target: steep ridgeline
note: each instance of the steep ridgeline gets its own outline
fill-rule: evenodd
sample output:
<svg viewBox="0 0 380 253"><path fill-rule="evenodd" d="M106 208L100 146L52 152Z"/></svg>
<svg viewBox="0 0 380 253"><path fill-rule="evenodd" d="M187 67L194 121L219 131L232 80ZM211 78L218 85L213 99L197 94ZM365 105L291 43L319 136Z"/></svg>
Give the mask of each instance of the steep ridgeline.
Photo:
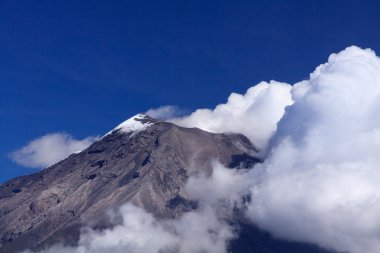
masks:
<svg viewBox="0 0 380 253"><path fill-rule="evenodd" d="M96 226L108 226L102 219L106 211L129 201L160 217L166 218L177 217L185 211L196 207L196 203L187 199L183 187L188 177L199 170L211 172L210 161L216 159L226 166L230 167L251 165L259 161L255 157L256 149L245 136L238 134L215 134L206 132L196 128L183 128L167 122L159 122L147 116L140 114L121 124L112 131L83 151L71 155L63 161L37 173L13 179L0 185L0 253L11 253L26 249L36 249L57 243L74 244L78 239L80 227L84 224L92 224Z"/></svg>

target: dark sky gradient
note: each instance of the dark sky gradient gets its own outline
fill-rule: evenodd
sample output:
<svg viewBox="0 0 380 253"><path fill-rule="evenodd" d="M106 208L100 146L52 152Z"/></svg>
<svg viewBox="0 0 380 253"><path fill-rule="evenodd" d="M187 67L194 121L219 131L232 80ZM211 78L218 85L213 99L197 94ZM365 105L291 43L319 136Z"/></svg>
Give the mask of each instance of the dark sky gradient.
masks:
<svg viewBox="0 0 380 253"><path fill-rule="evenodd" d="M202 107L212 107L225 101L230 92L243 92L260 81L276 80L291 83L307 78L310 72L318 65L326 61L330 53L339 51L352 44L380 51L380 1L204 1L72 1L64 0L28 1L0 0L0 182L15 176L32 172L33 170L19 167L8 159L8 154L32 139L51 132L66 131L78 138L105 133L122 121L139 112L162 105L171 104L189 110Z"/></svg>

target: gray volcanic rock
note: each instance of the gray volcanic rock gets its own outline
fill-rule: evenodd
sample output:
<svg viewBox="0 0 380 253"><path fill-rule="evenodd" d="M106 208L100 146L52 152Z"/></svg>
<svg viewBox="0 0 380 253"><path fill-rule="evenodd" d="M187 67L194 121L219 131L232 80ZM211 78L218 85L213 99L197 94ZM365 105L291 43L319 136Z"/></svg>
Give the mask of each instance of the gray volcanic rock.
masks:
<svg viewBox="0 0 380 253"><path fill-rule="evenodd" d="M196 207L197 203L188 199L183 189L186 181L189 176L200 171L211 172L210 161L216 159L226 166L249 166L259 161L255 156L258 152L245 136L238 134L214 134L195 128L183 128L167 122L158 122L144 115L137 115L122 124L86 149L48 168L37 173L13 179L0 185L0 251L9 253L27 249L36 249L60 242L67 244L74 243L78 240L80 226L90 223L94 226L107 226L104 216L105 212L111 208L115 208L129 201L160 217L170 218L176 217L185 211Z"/></svg>

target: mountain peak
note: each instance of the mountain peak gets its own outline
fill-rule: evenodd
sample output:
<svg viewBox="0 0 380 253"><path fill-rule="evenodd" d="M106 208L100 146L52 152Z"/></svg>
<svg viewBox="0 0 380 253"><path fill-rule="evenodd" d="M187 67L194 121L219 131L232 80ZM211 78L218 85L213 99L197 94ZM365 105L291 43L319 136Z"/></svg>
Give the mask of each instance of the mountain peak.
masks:
<svg viewBox="0 0 380 253"><path fill-rule="evenodd" d="M135 134L146 129L155 123L159 122L158 121L145 114L139 113L128 119L120 124L107 134L107 135L115 131L120 131L122 132Z"/></svg>

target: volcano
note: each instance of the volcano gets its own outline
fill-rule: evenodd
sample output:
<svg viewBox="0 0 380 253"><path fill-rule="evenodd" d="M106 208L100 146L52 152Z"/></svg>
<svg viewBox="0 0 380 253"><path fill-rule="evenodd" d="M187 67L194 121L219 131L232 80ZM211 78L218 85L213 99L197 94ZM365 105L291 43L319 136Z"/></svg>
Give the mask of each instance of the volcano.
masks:
<svg viewBox="0 0 380 253"><path fill-rule="evenodd" d="M208 174L212 172L211 162L217 160L226 167L238 169L248 169L260 161L257 148L242 134L225 133L219 134L211 133L195 128L184 128L168 122L161 122L142 114L138 114L119 125L86 149L71 155L58 163L37 173L12 179L0 185L0 253L20 252L27 249L36 250L42 249L58 243L66 245L74 245L79 241L80 229L84 226L90 226L96 230L109 227L106 216L107 210L117 208L128 202L140 207L162 219L176 219L184 213L197 208L197 202L188 198L184 187L188 178L200 172ZM241 229L241 236L230 244L230 252L326 252L313 246L282 241L274 238L251 225L242 224Z"/></svg>

